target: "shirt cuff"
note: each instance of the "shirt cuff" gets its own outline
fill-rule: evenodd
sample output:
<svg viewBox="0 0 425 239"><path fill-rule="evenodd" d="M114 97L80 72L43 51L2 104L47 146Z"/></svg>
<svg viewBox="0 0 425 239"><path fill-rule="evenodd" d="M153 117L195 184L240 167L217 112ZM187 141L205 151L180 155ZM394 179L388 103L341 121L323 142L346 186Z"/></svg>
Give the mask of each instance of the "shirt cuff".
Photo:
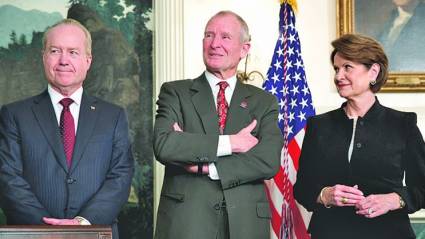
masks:
<svg viewBox="0 0 425 239"><path fill-rule="evenodd" d="M220 179L216 168L214 163L209 163L208 165L209 169L209 173L208 175L210 179L214 180L218 180Z"/></svg>
<svg viewBox="0 0 425 239"><path fill-rule="evenodd" d="M228 135L219 135L219 138L217 152L217 157L229 155L233 154L232 153L232 151L230 141L230 136Z"/></svg>
<svg viewBox="0 0 425 239"><path fill-rule="evenodd" d="M80 216L77 216L73 218L76 219L79 223L79 225L91 225L91 224L88 220L83 217Z"/></svg>

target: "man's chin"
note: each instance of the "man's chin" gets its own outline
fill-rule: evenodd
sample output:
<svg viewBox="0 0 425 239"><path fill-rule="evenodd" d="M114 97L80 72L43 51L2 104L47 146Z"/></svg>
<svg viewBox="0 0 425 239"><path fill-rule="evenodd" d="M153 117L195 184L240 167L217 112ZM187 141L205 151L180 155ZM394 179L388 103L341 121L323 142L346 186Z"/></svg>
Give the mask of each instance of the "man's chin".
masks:
<svg viewBox="0 0 425 239"><path fill-rule="evenodd" d="M219 71L223 68L222 65L222 64L215 63L213 62L209 62L209 64L207 64L207 69L209 69L211 71Z"/></svg>

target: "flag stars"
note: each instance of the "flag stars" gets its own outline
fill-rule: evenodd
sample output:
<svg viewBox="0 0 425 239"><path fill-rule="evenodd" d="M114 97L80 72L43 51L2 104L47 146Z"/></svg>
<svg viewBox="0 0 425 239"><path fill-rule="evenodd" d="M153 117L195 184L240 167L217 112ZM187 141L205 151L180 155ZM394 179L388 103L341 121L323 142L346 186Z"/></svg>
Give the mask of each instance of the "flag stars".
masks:
<svg viewBox="0 0 425 239"><path fill-rule="evenodd" d="M308 85L304 85L303 90L302 88L302 93L303 91L304 96L310 94L309 89L307 86Z"/></svg>
<svg viewBox="0 0 425 239"><path fill-rule="evenodd" d="M285 85L280 92L284 95L287 95L289 93L289 89L287 85Z"/></svg>
<svg viewBox="0 0 425 239"><path fill-rule="evenodd" d="M273 77L272 78L275 84L276 83L280 80L279 79L278 74L274 73Z"/></svg>
<svg viewBox="0 0 425 239"><path fill-rule="evenodd" d="M288 129L287 135L288 134L289 135L293 134L293 126L289 126Z"/></svg>
<svg viewBox="0 0 425 239"><path fill-rule="evenodd" d="M287 82L291 81L292 77L291 74L288 73L286 76L285 81Z"/></svg>
<svg viewBox="0 0 425 239"><path fill-rule="evenodd" d="M305 113L301 111L300 110L300 114L297 116L301 122L306 120L305 115Z"/></svg>
<svg viewBox="0 0 425 239"><path fill-rule="evenodd" d="M276 71L280 68L282 68L281 63L282 65L281 61L276 60L275 64L274 65L276 69Z"/></svg>
<svg viewBox="0 0 425 239"><path fill-rule="evenodd" d="M288 47L288 53L289 57L290 57L295 54L294 49L293 47Z"/></svg>
<svg viewBox="0 0 425 239"><path fill-rule="evenodd" d="M277 53L279 58L280 57L283 55L283 50L279 45L279 49L276 51L276 55Z"/></svg>
<svg viewBox="0 0 425 239"><path fill-rule="evenodd" d="M304 129L306 121L309 116L314 115L314 107L311 101L311 93L307 85L304 68L304 63L302 58L298 34L295 28L294 22L290 23L294 17L288 19L287 25L281 25L280 28L279 38L274 49L273 56L267 75L267 80L263 85L265 89L276 97L279 105L278 123L282 133L288 141L292 140L299 131ZM288 179L284 182L284 190L289 194L292 192L291 183ZM283 157L281 163L285 171L289 171L288 166L290 159ZM286 155L288 151L285 147L281 150L286 150Z"/></svg>
<svg viewBox="0 0 425 239"><path fill-rule="evenodd" d="M292 62L291 61L287 61L286 64L287 69L289 69L293 67L292 64Z"/></svg>
<svg viewBox="0 0 425 239"><path fill-rule="evenodd" d="M294 34L290 34L288 38L288 39L291 43L291 44L295 41L296 41L295 35Z"/></svg>
<svg viewBox="0 0 425 239"><path fill-rule="evenodd" d="M291 121L295 120L295 112L290 112L288 116L289 122L293 122Z"/></svg>
<svg viewBox="0 0 425 239"><path fill-rule="evenodd" d="M281 113L279 113L278 116L278 121L280 122L284 120L284 115Z"/></svg>
<svg viewBox="0 0 425 239"><path fill-rule="evenodd" d="M277 94L277 90L276 87L272 86L270 90L270 94L271 92L274 96L275 95Z"/></svg>
<svg viewBox="0 0 425 239"><path fill-rule="evenodd" d="M308 107L308 102L307 104L308 100L303 98L300 103L300 104L302 107L303 110L305 107Z"/></svg>
<svg viewBox="0 0 425 239"><path fill-rule="evenodd" d="M281 98L278 104L280 107L280 109L284 109L283 108L285 104L285 100L284 102L282 98Z"/></svg>
<svg viewBox="0 0 425 239"><path fill-rule="evenodd" d="M299 59L297 59L295 63L295 65L297 68L297 70L302 67L303 67L302 61Z"/></svg>
<svg viewBox="0 0 425 239"><path fill-rule="evenodd" d="M299 89L297 88L300 86L294 85L292 89L289 91L294 95L295 95L299 93Z"/></svg>
<svg viewBox="0 0 425 239"><path fill-rule="evenodd" d="M294 78L294 79L296 82L300 80L301 80L301 74L299 73L295 73Z"/></svg>
<svg viewBox="0 0 425 239"><path fill-rule="evenodd" d="M288 23L290 24L284 25L285 29L289 30L288 29L290 30L294 28L294 27L293 23Z"/></svg>
<svg viewBox="0 0 425 239"><path fill-rule="evenodd" d="M291 99L290 105L292 109L293 108L297 106L297 104L296 99Z"/></svg>

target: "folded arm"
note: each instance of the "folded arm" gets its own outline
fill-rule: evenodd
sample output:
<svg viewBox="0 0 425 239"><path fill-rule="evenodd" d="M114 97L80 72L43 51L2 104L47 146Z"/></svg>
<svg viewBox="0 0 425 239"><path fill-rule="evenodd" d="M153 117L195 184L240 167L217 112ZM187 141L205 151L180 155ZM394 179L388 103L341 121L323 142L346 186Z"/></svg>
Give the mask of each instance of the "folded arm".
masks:
<svg viewBox="0 0 425 239"><path fill-rule="evenodd" d="M214 162L217 161L217 157L218 135L211 135L179 131L175 131L173 126L176 122L181 127L183 127L183 120L181 115L180 98L170 84L165 83L161 88L161 91L157 102L158 108L155 122L154 133L154 151L157 160L164 164L193 164Z"/></svg>
<svg viewBox="0 0 425 239"><path fill-rule="evenodd" d="M278 171L280 164L280 159L283 142L283 138L277 122L278 110L278 105L274 98L269 97L269 101L262 102L267 105L264 114L243 129L245 135L239 135L239 143L243 146L235 147L232 142L232 155L221 157L216 164L217 170L220 177L221 183L224 189L231 188L243 184L272 178ZM250 127L255 126L256 123L256 134L252 136ZM257 141L252 139L251 136L259 140ZM234 148L239 148L239 150L235 152Z"/></svg>

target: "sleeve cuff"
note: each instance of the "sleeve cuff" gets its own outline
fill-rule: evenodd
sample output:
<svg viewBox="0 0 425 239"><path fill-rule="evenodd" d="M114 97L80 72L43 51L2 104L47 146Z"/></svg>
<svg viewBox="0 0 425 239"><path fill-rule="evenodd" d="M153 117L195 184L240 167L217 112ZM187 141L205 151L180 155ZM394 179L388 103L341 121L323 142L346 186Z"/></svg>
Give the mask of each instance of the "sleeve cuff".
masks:
<svg viewBox="0 0 425 239"><path fill-rule="evenodd" d="M207 175L211 178L210 179L214 180L218 180L220 179L218 174L217 169L214 163L210 163L208 164L209 170L209 175Z"/></svg>
<svg viewBox="0 0 425 239"><path fill-rule="evenodd" d="M83 217L79 216L77 216L73 219L76 219L79 223L79 225L91 225L91 224L88 220Z"/></svg>
<svg viewBox="0 0 425 239"><path fill-rule="evenodd" d="M228 135L219 135L219 138L217 152L217 157L229 155L233 154L232 153L232 151L230 141L230 136Z"/></svg>

